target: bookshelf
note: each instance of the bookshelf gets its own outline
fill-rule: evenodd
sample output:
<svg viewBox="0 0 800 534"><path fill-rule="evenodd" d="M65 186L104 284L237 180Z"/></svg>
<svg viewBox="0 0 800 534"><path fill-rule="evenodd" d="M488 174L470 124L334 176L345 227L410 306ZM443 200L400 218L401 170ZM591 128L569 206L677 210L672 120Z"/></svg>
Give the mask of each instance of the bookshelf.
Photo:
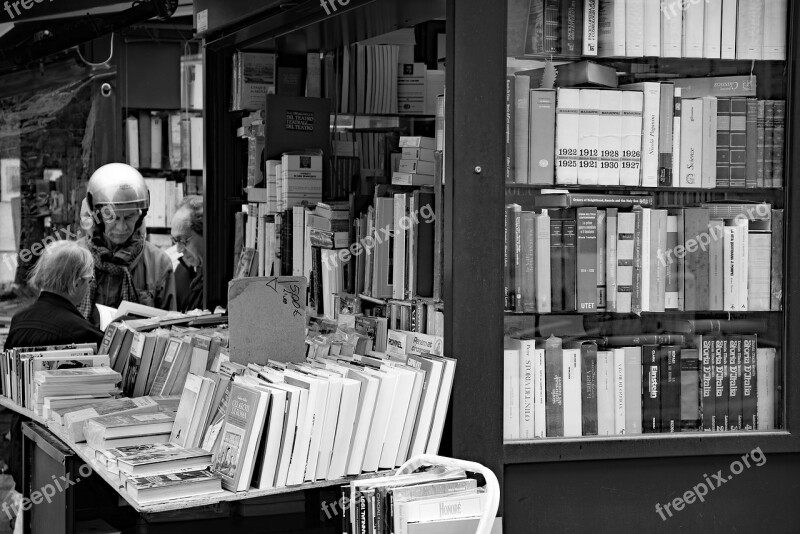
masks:
<svg viewBox="0 0 800 534"><path fill-rule="evenodd" d="M620 495L630 509L652 510L652 503L690 487L706 470L729 464L730 458L759 447L771 458L764 468L748 474L760 485L785 484L800 472L792 466L800 451L800 440L794 431L800 424L795 396L781 395L781 429L763 432L694 433L503 441L503 369L500 353L507 328L524 328L540 317L505 313L500 295L503 291L503 208L512 198L531 203L541 186L509 184L504 180L506 42L508 5L470 0L438 2L353 1L330 17L313 2L303 2L280 11L276 4L239 7L209 0L195 3L198 13L208 8L209 26L205 39L208 101L228 103L231 52L245 46L259 51L301 42L311 49L333 48L410 23L444 15L447 22L446 179L449 185L444 192L444 260L445 352L459 359L442 453L479 462L495 470L504 492L500 513L509 532L524 532L536 527L543 531L620 527L612 511L621 512ZM207 109L206 213L207 245L211 251L205 285L208 305L225 302L225 280L229 279L232 214L243 202L236 181L225 178L245 176L245 158L235 136L236 120L223 105ZM792 61L762 61L632 58L606 58L597 61L623 71L639 64L654 70L696 75L739 75L753 71L766 88L776 76L783 80L778 91L765 93L764 98L783 99L799 81ZM588 187L590 192L645 191L669 203L748 199L756 195L784 209L800 200L797 190L787 179L784 188L731 188L723 189ZM746 312L746 316L766 317L767 328L785 350L800 344L799 333L785 326L798 322L792 303L797 290L788 283L783 287L784 309L779 312ZM795 513L787 495L776 489L749 497L746 481L729 491L744 508L767 503L775 515L757 524L778 527ZM755 529L757 518L730 512L725 498L707 503L702 516L683 519L694 528L713 528L712 516ZM800 367L786 356L780 362L783 389L800 380ZM788 17L790 24L788 58L797 56L796 22L800 14L793 4ZM785 177L791 177L797 150L792 132L787 130ZM665 528L644 511L632 518L630 529ZM790 267L800 261L800 252L787 247L783 265ZM670 316L687 316L679 312L645 313L636 322ZM787 244L797 229L788 211L784 227ZM789 98L787 124L794 124L798 116ZM702 317L724 319L727 312L707 312ZM570 317L593 321L600 315L575 314ZM482 39L475 39L475 28L482 28ZM582 514L575 514L575 503L581 503Z"/></svg>

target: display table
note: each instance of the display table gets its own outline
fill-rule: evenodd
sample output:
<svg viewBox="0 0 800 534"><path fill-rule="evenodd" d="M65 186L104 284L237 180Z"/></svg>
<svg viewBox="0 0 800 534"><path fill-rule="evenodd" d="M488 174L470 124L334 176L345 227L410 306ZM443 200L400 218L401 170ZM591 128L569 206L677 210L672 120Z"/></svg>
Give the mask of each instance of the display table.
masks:
<svg viewBox="0 0 800 534"><path fill-rule="evenodd" d="M224 490L194 497L187 497L143 503L139 503L128 494L119 475L108 470L95 456L96 451L85 443L76 443L69 438L63 427L41 417L4 397L0 397L0 405L8 408L34 421L38 435L35 441L54 443L60 451L55 460L60 465L59 472L48 473L46 478L56 478L62 474L67 463L64 459L65 451L73 453L76 458L71 469L76 484L72 487L79 488L80 478L77 473L88 474L84 464L90 467L92 473L96 475L119 495L122 500L148 522L157 522L181 520L193 520L203 517L204 513L211 511L213 516L218 516L221 510L227 511L223 504L243 501L311 490L318 490L344 484L353 479L375 477L375 472L334 480L319 481L281 488L232 492ZM30 464L36 461L37 455L31 450L27 450L27 468L25 477L30 479L30 473L35 472L38 466ZM36 484L29 481L25 487L29 492ZM39 509L33 505L32 509L34 516ZM42 480L41 468L37 479ZM50 459L54 456L53 452L48 452ZM29 523L36 524L35 519ZM393 471L380 472L385 474ZM31 434L30 428L26 434Z"/></svg>

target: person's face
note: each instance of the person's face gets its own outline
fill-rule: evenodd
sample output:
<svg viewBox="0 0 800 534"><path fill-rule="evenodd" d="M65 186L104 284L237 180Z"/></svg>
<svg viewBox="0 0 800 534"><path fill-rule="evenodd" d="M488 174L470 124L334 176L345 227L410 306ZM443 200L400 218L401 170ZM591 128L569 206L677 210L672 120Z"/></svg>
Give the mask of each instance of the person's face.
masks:
<svg viewBox="0 0 800 534"><path fill-rule="evenodd" d="M108 208L103 208L101 212L104 225L104 235L108 241L115 245L122 245L126 243L135 231L135 225L140 215L140 210L115 210Z"/></svg>
<svg viewBox="0 0 800 534"><path fill-rule="evenodd" d="M78 305L82 302L89 288L90 283L94 276L93 271L89 271L76 281L76 285L75 294L73 300L73 304Z"/></svg>
<svg viewBox="0 0 800 534"><path fill-rule="evenodd" d="M188 214L183 211L179 211L173 218L173 225L171 235L173 243L177 246L178 251L183 254L183 259L186 264L192 267L198 268L202 266L204 257L204 238L191 229Z"/></svg>

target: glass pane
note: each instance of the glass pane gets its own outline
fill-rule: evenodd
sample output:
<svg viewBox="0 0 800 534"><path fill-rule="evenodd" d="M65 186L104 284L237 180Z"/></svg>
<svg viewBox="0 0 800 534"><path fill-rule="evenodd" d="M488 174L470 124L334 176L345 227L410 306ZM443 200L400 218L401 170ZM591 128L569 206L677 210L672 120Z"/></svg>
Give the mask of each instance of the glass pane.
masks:
<svg viewBox="0 0 800 534"><path fill-rule="evenodd" d="M734 2L637 2L617 0L508 0L506 103L506 134L504 428L505 441L678 432L768 431L782 428L783 355L784 157L786 106L786 1Z"/></svg>

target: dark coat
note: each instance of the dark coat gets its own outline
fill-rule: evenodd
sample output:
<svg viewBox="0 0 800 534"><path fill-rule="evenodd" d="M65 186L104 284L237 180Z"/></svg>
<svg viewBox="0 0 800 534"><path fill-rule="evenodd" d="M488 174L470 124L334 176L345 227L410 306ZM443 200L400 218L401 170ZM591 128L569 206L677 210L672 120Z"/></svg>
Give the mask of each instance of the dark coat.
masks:
<svg viewBox="0 0 800 534"><path fill-rule="evenodd" d="M99 346L104 333L82 317L75 306L66 299L58 295L43 291L33 305L19 312L13 316L8 336L5 343L5 349L36 346L61 345L76 343L95 343ZM11 431L11 445L9 466L11 475L14 479L17 491L22 492L23 488L21 477L22 467L22 440L21 423L28 418L14 413Z"/></svg>
<svg viewBox="0 0 800 534"><path fill-rule="evenodd" d="M5 343L5 349L36 346L57 345L76 343L95 343L99 345L104 333L82 317L75 306L66 299L53 293L43 291L36 302L31 306L19 312L13 316L8 336Z"/></svg>
<svg viewBox="0 0 800 534"><path fill-rule="evenodd" d="M175 271L176 288L178 307L178 311L185 312L198 308L203 309L203 274L202 269L196 271L188 266L180 259L179 264Z"/></svg>

